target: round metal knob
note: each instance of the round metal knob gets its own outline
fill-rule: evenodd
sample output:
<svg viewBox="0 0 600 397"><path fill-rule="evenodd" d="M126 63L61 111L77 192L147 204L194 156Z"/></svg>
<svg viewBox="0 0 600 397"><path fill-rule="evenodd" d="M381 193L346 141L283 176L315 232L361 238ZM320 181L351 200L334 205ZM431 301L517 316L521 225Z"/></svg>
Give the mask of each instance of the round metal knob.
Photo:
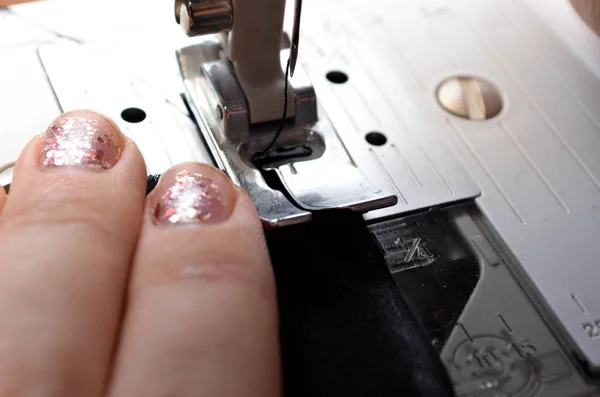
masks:
<svg viewBox="0 0 600 397"><path fill-rule="evenodd" d="M233 9L230 0L175 0L175 18L188 36L195 36L218 33L222 31L231 30L233 23Z"/></svg>
<svg viewBox="0 0 600 397"><path fill-rule="evenodd" d="M498 115L502 110L503 106L501 94L497 88L489 82L476 77L466 76L456 76L448 79L441 83L437 91L437 98L442 107L449 112L457 116L467 119L480 121L490 119Z"/></svg>

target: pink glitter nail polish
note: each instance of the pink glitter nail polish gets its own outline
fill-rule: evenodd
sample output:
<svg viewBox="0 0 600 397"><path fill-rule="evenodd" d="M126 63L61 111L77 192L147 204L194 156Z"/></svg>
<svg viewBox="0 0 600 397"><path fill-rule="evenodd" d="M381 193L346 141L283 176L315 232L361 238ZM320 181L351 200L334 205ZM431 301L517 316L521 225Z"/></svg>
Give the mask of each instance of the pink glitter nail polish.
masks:
<svg viewBox="0 0 600 397"><path fill-rule="evenodd" d="M110 122L101 116L91 113L84 113L64 116L52 123L44 135L42 144L41 165L49 167L57 167L74 166L104 169L112 168L120 158L121 152L121 147L117 138L118 133Z"/></svg>
<svg viewBox="0 0 600 397"><path fill-rule="evenodd" d="M154 212L154 216L157 223L178 224L204 223L208 222L212 223L222 221L227 214L223 203L223 199L220 188L209 178L201 174L192 172L187 169L178 173L175 177L175 182L159 200Z"/></svg>

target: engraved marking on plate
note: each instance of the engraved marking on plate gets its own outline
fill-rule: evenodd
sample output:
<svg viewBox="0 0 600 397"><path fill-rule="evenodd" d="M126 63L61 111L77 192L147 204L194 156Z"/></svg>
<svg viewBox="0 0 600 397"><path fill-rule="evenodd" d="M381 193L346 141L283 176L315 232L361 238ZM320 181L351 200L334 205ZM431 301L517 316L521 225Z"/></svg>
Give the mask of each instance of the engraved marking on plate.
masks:
<svg viewBox="0 0 600 397"><path fill-rule="evenodd" d="M578 298L576 294L572 293L571 296L573 300L581 311L585 314L588 314L588 312L585 306L582 301Z"/></svg>

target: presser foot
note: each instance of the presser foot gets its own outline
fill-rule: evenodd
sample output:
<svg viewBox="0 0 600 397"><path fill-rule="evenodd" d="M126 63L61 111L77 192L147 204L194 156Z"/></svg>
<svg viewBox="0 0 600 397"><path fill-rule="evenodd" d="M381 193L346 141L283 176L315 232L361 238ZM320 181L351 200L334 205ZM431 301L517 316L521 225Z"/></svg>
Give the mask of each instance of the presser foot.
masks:
<svg viewBox="0 0 600 397"><path fill-rule="evenodd" d="M315 92L306 74L298 64L289 88L293 94L294 118L286 120L278 139L271 145L281 125L281 120L259 124L250 124L249 109L231 63L223 57L223 50L216 36L203 37L197 44L180 49L177 53L179 65L186 89L187 102L218 166L228 174L234 182L246 190L254 202L266 227L272 228L308 222L312 219L312 212L337 209L344 209L362 213L395 205L398 197L381 191L369 182L353 161L323 109L318 106ZM282 66L286 64L289 56L289 48L281 51ZM281 101L285 98L282 90Z"/></svg>

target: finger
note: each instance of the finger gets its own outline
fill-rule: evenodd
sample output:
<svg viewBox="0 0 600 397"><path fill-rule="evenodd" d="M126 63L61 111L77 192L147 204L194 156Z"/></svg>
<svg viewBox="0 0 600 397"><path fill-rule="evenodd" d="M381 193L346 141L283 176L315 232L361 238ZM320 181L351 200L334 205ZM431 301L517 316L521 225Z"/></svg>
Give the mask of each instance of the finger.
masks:
<svg viewBox="0 0 600 397"><path fill-rule="evenodd" d="M251 201L241 189L234 187L225 175L211 167L198 164L187 164L176 167L165 174L148 200L149 214L142 229L129 291L129 304L110 397L148 396L213 396L266 397L279 395L280 390L277 316L274 281L260 221Z"/></svg>
<svg viewBox="0 0 600 397"><path fill-rule="evenodd" d="M570 0L576 10L587 24L597 33L600 34L600 1L596 0Z"/></svg>
<svg viewBox="0 0 600 397"><path fill-rule="evenodd" d="M132 143L125 141L115 125L104 117L88 111L80 111L63 115L53 123L43 137L36 138L26 147L16 166L9 199L6 203L0 222L0 395L89 396L98 396L102 393L119 321L129 267L132 259L143 214L145 167L140 153Z"/></svg>

